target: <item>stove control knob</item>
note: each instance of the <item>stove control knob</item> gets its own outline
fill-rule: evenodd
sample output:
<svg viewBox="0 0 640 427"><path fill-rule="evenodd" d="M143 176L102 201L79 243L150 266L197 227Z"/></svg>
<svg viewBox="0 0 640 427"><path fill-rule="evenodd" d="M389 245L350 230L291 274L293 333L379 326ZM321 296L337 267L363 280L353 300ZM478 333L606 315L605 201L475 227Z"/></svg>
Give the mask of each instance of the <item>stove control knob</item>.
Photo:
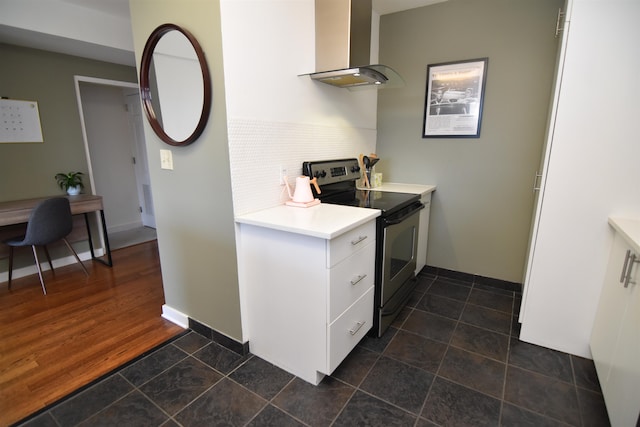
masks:
<svg viewBox="0 0 640 427"><path fill-rule="evenodd" d="M321 170L323 171L317 171L314 173L314 177L319 178L324 178L327 174L325 170Z"/></svg>
<svg viewBox="0 0 640 427"><path fill-rule="evenodd" d="M360 167L356 165L355 165L351 167L351 171L352 173L356 173L360 171Z"/></svg>

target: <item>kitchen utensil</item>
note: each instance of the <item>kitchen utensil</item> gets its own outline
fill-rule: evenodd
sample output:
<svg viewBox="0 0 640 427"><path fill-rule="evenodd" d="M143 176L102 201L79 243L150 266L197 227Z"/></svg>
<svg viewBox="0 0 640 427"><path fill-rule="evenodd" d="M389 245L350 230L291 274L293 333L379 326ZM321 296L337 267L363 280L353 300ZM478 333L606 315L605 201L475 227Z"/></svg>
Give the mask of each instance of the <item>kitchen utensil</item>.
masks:
<svg viewBox="0 0 640 427"><path fill-rule="evenodd" d="M360 169L362 172L365 187L370 188L371 186L369 183L369 178L367 175L367 171L365 167L365 162L364 160L366 156L360 154Z"/></svg>
<svg viewBox="0 0 640 427"><path fill-rule="evenodd" d="M320 203L320 200L314 198L310 185L313 184L318 194L322 193L317 183L317 178L310 179L308 176L299 176L296 179L295 189L292 195L291 188L286 177L283 178L288 191L289 196L292 200L286 202L286 205L300 207L307 207L316 205Z"/></svg>
<svg viewBox="0 0 640 427"><path fill-rule="evenodd" d="M361 170L363 171L364 181L366 188L370 188L370 185L366 171L366 167L365 158L366 158L368 163L368 157L367 157L362 154L360 154L359 158L359 162L361 165Z"/></svg>
<svg viewBox="0 0 640 427"><path fill-rule="evenodd" d="M374 153L372 153L368 156L363 156L363 159L365 171L365 181L368 189L371 185L371 178L374 165L380 160L378 156Z"/></svg>

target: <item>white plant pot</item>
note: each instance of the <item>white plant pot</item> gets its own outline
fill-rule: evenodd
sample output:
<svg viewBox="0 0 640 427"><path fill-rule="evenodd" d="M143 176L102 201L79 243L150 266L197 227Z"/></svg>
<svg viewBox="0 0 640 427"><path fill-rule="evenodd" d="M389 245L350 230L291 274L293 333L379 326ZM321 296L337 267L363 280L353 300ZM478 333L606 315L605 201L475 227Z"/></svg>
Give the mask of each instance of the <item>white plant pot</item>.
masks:
<svg viewBox="0 0 640 427"><path fill-rule="evenodd" d="M69 187L67 190L67 194L70 195L76 195L80 194L81 188L78 186L74 186L76 187Z"/></svg>

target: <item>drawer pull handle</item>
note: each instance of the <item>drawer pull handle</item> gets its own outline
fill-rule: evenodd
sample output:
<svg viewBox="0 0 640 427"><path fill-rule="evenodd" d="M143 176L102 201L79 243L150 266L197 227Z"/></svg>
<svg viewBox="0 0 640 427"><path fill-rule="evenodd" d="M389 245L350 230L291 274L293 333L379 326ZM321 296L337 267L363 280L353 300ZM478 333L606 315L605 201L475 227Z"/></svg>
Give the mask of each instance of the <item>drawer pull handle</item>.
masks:
<svg viewBox="0 0 640 427"><path fill-rule="evenodd" d="M640 259L637 259L636 255L632 253L629 257L629 259L628 266L626 270L626 276L624 282L624 287L627 288L629 284L631 284L635 285L637 283L633 280L631 280L633 267L635 263L640 263Z"/></svg>
<svg viewBox="0 0 640 427"><path fill-rule="evenodd" d="M627 268L631 253L631 250L627 250L626 253L624 262L619 282L622 283L626 280L625 279L627 271Z"/></svg>
<svg viewBox="0 0 640 427"><path fill-rule="evenodd" d="M364 321L360 322L357 322L356 326L352 329L348 330L351 335L355 335L362 327L366 322Z"/></svg>
<svg viewBox="0 0 640 427"><path fill-rule="evenodd" d="M538 185L538 178L542 178L543 175L536 172L534 179L533 188L533 192L540 191L541 187L541 185Z"/></svg>
<svg viewBox="0 0 640 427"><path fill-rule="evenodd" d="M361 281L368 276L365 274L363 275L359 275L357 279L356 280L352 280L350 281L351 285L355 285Z"/></svg>
<svg viewBox="0 0 640 427"><path fill-rule="evenodd" d="M353 241L351 241L351 244L355 246L356 245L365 240L368 236L364 235L366 236L359 236L357 240Z"/></svg>

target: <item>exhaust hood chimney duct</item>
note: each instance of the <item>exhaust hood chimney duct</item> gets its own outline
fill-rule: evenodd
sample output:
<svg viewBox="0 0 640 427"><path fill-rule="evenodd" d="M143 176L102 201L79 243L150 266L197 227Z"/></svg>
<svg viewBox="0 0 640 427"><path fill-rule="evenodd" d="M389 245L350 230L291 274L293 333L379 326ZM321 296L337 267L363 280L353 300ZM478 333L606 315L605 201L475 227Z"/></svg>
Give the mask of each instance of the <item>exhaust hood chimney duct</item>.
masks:
<svg viewBox="0 0 640 427"><path fill-rule="evenodd" d="M368 87L401 86L403 81L397 73L388 67L381 65L370 65L371 45L372 0L315 0L316 50L316 72L309 75L312 79L336 86L352 89Z"/></svg>

